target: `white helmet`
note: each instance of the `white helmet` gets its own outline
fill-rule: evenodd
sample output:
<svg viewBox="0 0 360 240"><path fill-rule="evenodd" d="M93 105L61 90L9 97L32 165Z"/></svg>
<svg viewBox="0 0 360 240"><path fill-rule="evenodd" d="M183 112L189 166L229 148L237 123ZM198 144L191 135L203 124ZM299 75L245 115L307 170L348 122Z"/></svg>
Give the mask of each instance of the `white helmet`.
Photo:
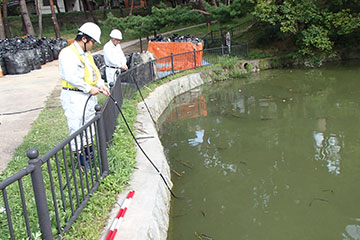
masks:
<svg viewBox="0 0 360 240"><path fill-rule="evenodd" d="M111 31L110 36L110 37L115 39L122 40L122 33L117 29L115 29Z"/></svg>
<svg viewBox="0 0 360 240"><path fill-rule="evenodd" d="M94 23L90 22L85 22L78 30L78 31L83 33L94 39L96 42L101 43L100 41L101 31L100 27Z"/></svg>

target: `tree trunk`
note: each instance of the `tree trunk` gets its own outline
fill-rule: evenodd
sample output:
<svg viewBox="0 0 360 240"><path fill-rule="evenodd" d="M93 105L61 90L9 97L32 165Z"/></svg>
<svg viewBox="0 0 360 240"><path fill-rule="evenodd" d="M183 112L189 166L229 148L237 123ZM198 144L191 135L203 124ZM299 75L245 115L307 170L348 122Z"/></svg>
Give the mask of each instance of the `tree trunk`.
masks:
<svg viewBox="0 0 360 240"><path fill-rule="evenodd" d="M132 15L134 7L135 1L136 0L132 0L131 2L131 6L130 10L129 15Z"/></svg>
<svg viewBox="0 0 360 240"><path fill-rule="evenodd" d="M86 3L88 8L90 12L90 14L92 17L94 21L94 23L99 24L97 19L93 12L92 7L89 0L86 0Z"/></svg>
<svg viewBox="0 0 360 240"><path fill-rule="evenodd" d="M27 34L30 35L35 36L35 34L34 29L29 16L28 11L25 0L19 0L19 3L21 15L24 22Z"/></svg>
<svg viewBox="0 0 360 240"><path fill-rule="evenodd" d="M213 0L213 4L217 9L218 7L218 6L216 2L216 0Z"/></svg>
<svg viewBox="0 0 360 240"><path fill-rule="evenodd" d="M61 14L61 11L59 7L58 2L59 1L55 0L54 3L56 7L58 14L59 21L61 26L63 26L63 22Z"/></svg>
<svg viewBox="0 0 360 240"><path fill-rule="evenodd" d="M5 39L6 37L5 33L4 28L2 17L1 10L0 12L0 39Z"/></svg>
<svg viewBox="0 0 360 240"><path fill-rule="evenodd" d="M139 43L140 41L140 52L141 54L143 50L142 43L142 39L140 35L139 41L140 39Z"/></svg>
<svg viewBox="0 0 360 240"><path fill-rule="evenodd" d="M42 36L43 27L42 26L42 15L41 4L40 0L35 0L36 11L38 16L38 38L41 38Z"/></svg>
<svg viewBox="0 0 360 240"><path fill-rule="evenodd" d="M54 26L54 30L55 32L56 38L60 38L60 31L55 11L54 4L53 0L49 0L49 2L50 4L52 17L51 18L53 22Z"/></svg>
<svg viewBox="0 0 360 240"><path fill-rule="evenodd" d="M210 28L211 24L211 19L210 14L204 14L205 19L207 27ZM202 1L203 0L199 0L199 4L202 11L203 10L205 13L206 11L206 9Z"/></svg>
<svg viewBox="0 0 360 240"><path fill-rule="evenodd" d="M104 0L104 6L103 19L106 20L107 18L107 13L108 5L108 1L106 0Z"/></svg>
<svg viewBox="0 0 360 240"><path fill-rule="evenodd" d="M153 6L154 5L153 0L148 0L147 3L148 7L149 5L150 11L150 13Z"/></svg>
<svg viewBox="0 0 360 240"><path fill-rule="evenodd" d="M85 15L85 19L87 20L88 19L88 15L86 7L87 8L86 5L87 7L87 4L85 0L82 0L84 13Z"/></svg>
<svg viewBox="0 0 360 240"><path fill-rule="evenodd" d="M5 32L5 34L7 38L11 38L11 35L8 19L7 2L8 2L7 0L3 0L3 20Z"/></svg>
<svg viewBox="0 0 360 240"><path fill-rule="evenodd" d="M174 0L170 0L171 4L171 5L174 9L176 6L176 1Z"/></svg>

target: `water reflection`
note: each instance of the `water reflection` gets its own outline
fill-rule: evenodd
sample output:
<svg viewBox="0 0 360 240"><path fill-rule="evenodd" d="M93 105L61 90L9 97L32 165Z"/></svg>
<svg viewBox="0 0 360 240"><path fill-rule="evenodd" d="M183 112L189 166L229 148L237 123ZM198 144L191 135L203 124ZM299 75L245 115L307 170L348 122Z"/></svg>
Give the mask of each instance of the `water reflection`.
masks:
<svg viewBox="0 0 360 240"><path fill-rule="evenodd" d="M360 240L360 226L358 225L347 225L345 229L346 231L346 233L343 233L343 239L346 240Z"/></svg>
<svg viewBox="0 0 360 240"><path fill-rule="evenodd" d="M326 118L319 118L317 121L317 131L313 131L313 135L315 142L315 160L322 161L326 162L326 166L329 172L336 175L340 174L340 167L341 157L340 153L341 147L338 138L335 134L331 133L328 135L326 135Z"/></svg>
<svg viewBox="0 0 360 240"><path fill-rule="evenodd" d="M200 129L200 127L198 126L196 126L195 134L196 136L197 137L188 139L189 144L192 146L196 146L202 143L203 143L204 134L205 130L204 129Z"/></svg>

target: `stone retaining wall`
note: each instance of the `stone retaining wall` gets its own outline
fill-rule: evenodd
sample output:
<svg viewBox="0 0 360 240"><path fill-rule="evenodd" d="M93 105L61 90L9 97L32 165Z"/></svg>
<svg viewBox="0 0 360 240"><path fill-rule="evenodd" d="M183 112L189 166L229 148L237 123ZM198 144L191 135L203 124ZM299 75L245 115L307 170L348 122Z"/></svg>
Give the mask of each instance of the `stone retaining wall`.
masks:
<svg viewBox="0 0 360 240"><path fill-rule="evenodd" d="M111 213L103 234L100 239L105 239L107 232L112 222L119 210L121 204L130 190L135 190L135 194L123 220L115 239L130 240L145 240L149 239L158 240L166 240L169 222L169 215L171 195L159 174L144 155L139 148L137 149L136 164L136 168L133 173L128 187L118 196L118 203L114 207ZM170 169L164 154L163 147L159 139L156 128L149 115L143 102L140 102L137 108L138 112L136 126L137 137L142 138L139 143L146 153L166 179L169 185L172 187ZM201 85L208 80L203 80L199 73L195 73L171 81L156 88L145 100L152 113L155 122L173 99L177 96Z"/></svg>

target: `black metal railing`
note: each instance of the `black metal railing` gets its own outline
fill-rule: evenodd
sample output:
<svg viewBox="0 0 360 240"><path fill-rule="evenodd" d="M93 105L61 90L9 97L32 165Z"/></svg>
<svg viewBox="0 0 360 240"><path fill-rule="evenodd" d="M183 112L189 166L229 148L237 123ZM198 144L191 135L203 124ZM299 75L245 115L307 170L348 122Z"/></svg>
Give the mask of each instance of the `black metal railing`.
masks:
<svg viewBox="0 0 360 240"><path fill-rule="evenodd" d="M111 142L119 111L109 97L100 108L99 104L95 107L96 113L95 117L43 156L39 157L39 152L35 148L27 150L28 166L4 180L0 182L0 189L2 193L2 199L0 199L0 239L20 239L27 238L31 239L35 236L41 234L42 239L51 239L62 236L71 226L99 186L102 180L109 172L106 145ZM112 96L121 107L124 98L132 98L137 91L150 83L174 73L209 65L216 63L220 56L227 54L247 57L247 43L236 46L215 48L172 55L141 64L120 74L115 85L111 87ZM88 167L85 162L89 163Z"/></svg>

